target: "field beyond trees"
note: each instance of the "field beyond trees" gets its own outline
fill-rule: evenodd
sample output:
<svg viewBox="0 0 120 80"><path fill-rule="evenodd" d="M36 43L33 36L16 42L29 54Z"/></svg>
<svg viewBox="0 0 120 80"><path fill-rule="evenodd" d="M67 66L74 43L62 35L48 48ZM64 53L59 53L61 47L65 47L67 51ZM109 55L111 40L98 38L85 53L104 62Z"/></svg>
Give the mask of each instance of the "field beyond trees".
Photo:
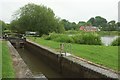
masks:
<svg viewBox="0 0 120 80"><path fill-rule="evenodd" d="M92 45L84 45L72 43L71 46L72 46L71 53L72 54L77 56L81 58L83 58L90 61L106 67L107 67L116 71L118 71L118 47L116 46L108 46ZM28 39L39 44L47 47L52 49L56 51L59 51L59 48L60 42L57 42L49 40L45 40L39 37L28 37Z"/></svg>

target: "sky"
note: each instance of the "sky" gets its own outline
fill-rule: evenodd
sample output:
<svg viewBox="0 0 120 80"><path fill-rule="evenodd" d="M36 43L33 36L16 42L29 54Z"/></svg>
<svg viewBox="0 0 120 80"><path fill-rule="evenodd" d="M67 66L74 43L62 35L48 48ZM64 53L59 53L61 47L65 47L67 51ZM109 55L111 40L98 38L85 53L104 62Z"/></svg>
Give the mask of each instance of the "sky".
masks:
<svg viewBox="0 0 120 80"><path fill-rule="evenodd" d="M118 9L118 22L120 22L120 2L119 0Z"/></svg>
<svg viewBox="0 0 120 80"><path fill-rule="evenodd" d="M21 7L22 7L27 4L30 3L34 3L40 5L41 5L41 4L46 6L52 9L57 17L61 18L62 19L66 19L70 21L70 22L74 22L78 23L80 21L86 21L90 19L92 17L98 16L102 16L102 17L107 19L107 21L109 21L113 20L118 21L118 4L119 0L0 0L0 20L2 20L6 22L7 23L8 23L13 19L12 16L15 12L17 10Z"/></svg>

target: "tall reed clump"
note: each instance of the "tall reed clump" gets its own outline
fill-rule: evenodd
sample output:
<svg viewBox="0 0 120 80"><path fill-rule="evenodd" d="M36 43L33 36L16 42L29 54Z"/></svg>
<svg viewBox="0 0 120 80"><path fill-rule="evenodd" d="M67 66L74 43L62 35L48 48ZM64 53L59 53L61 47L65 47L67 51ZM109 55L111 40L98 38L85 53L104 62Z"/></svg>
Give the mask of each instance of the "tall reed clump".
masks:
<svg viewBox="0 0 120 80"><path fill-rule="evenodd" d="M52 39L55 41L59 42L72 43L74 42L72 38L73 37L71 37L67 35L62 34L64 35L59 35L59 37Z"/></svg>
<svg viewBox="0 0 120 80"><path fill-rule="evenodd" d="M65 31L64 34L80 34L84 32L85 31L81 31L71 30L67 30L69 31Z"/></svg>
<svg viewBox="0 0 120 80"><path fill-rule="evenodd" d="M69 36L65 34L60 34L52 33L48 36L43 36L43 38L47 40L51 40L59 42L72 43L82 44L95 45L101 45L102 44L101 41L100 36L98 34L94 33L90 33L78 34L71 36Z"/></svg>
<svg viewBox="0 0 120 80"><path fill-rule="evenodd" d="M114 40L111 44L113 46L120 46L120 37L118 37L118 38Z"/></svg>
<svg viewBox="0 0 120 80"><path fill-rule="evenodd" d="M80 34L73 36L73 38L75 42L75 43L82 44L95 45L101 45L102 43L99 35L95 33L83 33L85 34Z"/></svg>
<svg viewBox="0 0 120 80"><path fill-rule="evenodd" d="M70 37L67 35L63 34L51 33L51 34L47 36L45 35L42 36L42 38L44 38L46 40L51 40L59 42L72 43L73 43L73 41L72 37Z"/></svg>
<svg viewBox="0 0 120 80"><path fill-rule="evenodd" d="M44 38L46 40L52 40L56 38L57 38L63 34L51 33L48 35L43 35L42 38Z"/></svg>

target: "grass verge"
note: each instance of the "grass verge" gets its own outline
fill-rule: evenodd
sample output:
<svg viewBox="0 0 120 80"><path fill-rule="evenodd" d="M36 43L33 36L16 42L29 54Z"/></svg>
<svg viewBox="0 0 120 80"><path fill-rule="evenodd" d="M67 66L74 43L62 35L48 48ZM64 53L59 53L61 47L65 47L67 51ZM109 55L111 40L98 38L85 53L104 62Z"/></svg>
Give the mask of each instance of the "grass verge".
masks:
<svg viewBox="0 0 120 80"><path fill-rule="evenodd" d="M6 41L2 41L2 78L14 78L15 76L13 67L12 62L11 56L9 52L9 47L8 49L7 42Z"/></svg>
<svg viewBox="0 0 120 80"><path fill-rule="evenodd" d="M2 41L0 41L0 80L2 77Z"/></svg>
<svg viewBox="0 0 120 80"><path fill-rule="evenodd" d="M118 47L116 46L107 46L91 45L85 45L75 44L71 44L72 46L72 54L85 59L93 62L104 66L114 70L117 71L118 71ZM49 40L45 40L40 38L36 38L36 39L33 37L28 37L28 39L30 39L32 41L44 46L48 47L52 49L58 50L59 48L59 46L60 42L57 42Z"/></svg>

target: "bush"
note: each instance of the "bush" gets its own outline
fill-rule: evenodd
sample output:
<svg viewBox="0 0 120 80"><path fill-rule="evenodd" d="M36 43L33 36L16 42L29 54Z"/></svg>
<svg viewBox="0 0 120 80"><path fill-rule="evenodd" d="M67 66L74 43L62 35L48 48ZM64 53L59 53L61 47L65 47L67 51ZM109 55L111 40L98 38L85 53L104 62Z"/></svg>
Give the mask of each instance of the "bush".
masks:
<svg viewBox="0 0 120 80"><path fill-rule="evenodd" d="M102 44L101 41L100 36L97 35L99 34L93 33L87 33L81 34L77 34L73 36L69 36L65 34L61 34L51 33L49 36L43 35L43 38L47 40L51 40L59 42L72 43L82 44L95 45L101 45Z"/></svg>
<svg viewBox="0 0 120 80"><path fill-rule="evenodd" d="M76 34L78 35L72 36L72 37L74 41L74 43L83 44L84 43L83 38L84 37L80 34Z"/></svg>
<svg viewBox="0 0 120 80"><path fill-rule="evenodd" d="M72 38L73 37L71 37L67 35L59 35L59 37L52 39L55 41L59 42L72 43L74 42Z"/></svg>
<svg viewBox="0 0 120 80"><path fill-rule="evenodd" d="M65 34L80 34L84 32L85 31L82 31L78 30L80 31L73 30L72 30L65 31Z"/></svg>
<svg viewBox="0 0 120 80"><path fill-rule="evenodd" d="M120 37L118 37L118 38L114 40L111 44L113 46L120 46Z"/></svg>
<svg viewBox="0 0 120 80"><path fill-rule="evenodd" d="M53 33L48 34L50 35L43 35L42 38L44 38L46 40L52 40L59 37L61 34Z"/></svg>
<svg viewBox="0 0 120 80"><path fill-rule="evenodd" d="M101 37L94 33L84 33L86 34L81 34L73 36L73 40L76 42L74 43L83 44L96 45L101 45L102 43L100 38Z"/></svg>
<svg viewBox="0 0 120 80"><path fill-rule="evenodd" d="M46 34L42 35L41 39L42 38L46 40L48 39L49 35L44 35Z"/></svg>

